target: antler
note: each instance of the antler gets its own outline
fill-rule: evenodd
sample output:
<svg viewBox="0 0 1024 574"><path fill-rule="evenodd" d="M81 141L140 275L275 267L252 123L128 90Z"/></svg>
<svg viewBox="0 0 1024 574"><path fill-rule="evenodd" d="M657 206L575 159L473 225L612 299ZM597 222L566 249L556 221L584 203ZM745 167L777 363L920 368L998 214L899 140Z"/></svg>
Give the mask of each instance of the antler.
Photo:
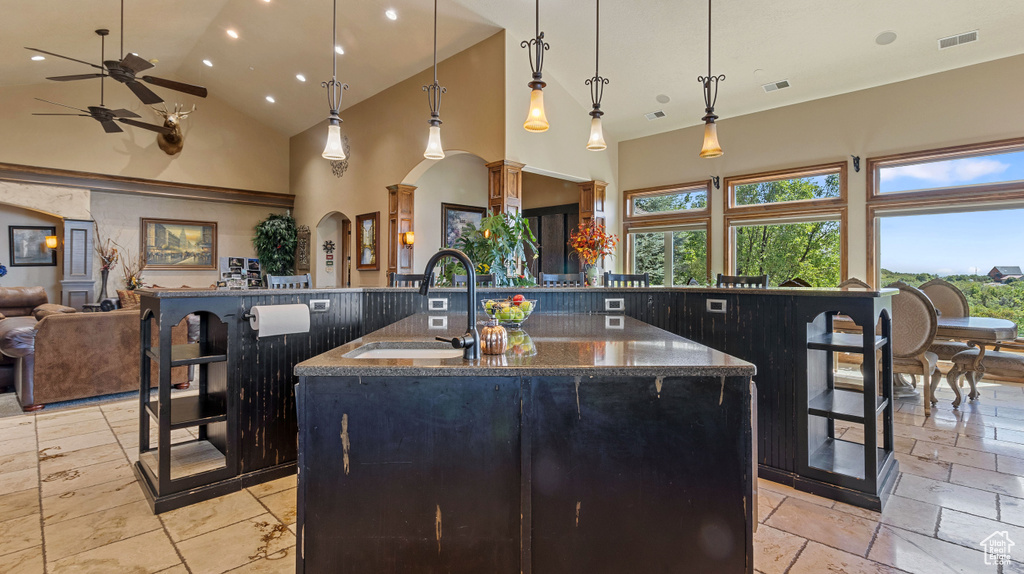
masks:
<svg viewBox="0 0 1024 574"><path fill-rule="evenodd" d="M197 105L193 104L192 109L188 111L181 111L177 112L179 118L183 118L186 117L193 112L196 111L196 106Z"/></svg>
<svg viewBox="0 0 1024 574"><path fill-rule="evenodd" d="M158 108L154 105L150 106L155 112L162 116L166 119L171 113L167 109L165 103L161 103L162 109Z"/></svg>

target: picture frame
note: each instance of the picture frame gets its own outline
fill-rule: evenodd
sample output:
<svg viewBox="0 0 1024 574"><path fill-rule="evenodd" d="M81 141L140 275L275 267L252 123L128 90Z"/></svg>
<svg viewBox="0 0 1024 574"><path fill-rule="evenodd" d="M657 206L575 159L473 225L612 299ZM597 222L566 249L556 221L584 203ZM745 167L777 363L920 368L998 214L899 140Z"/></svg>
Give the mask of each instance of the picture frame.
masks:
<svg viewBox="0 0 1024 574"><path fill-rule="evenodd" d="M356 216L357 248L357 270L380 270L379 245L379 227L380 211Z"/></svg>
<svg viewBox="0 0 1024 574"><path fill-rule="evenodd" d="M143 256L143 270L217 270L218 261L217 252L217 222L145 218L140 218L140 252Z"/></svg>
<svg viewBox="0 0 1024 574"><path fill-rule="evenodd" d="M9 244L10 266L17 267L57 266L57 251L46 247L45 240L46 236L56 236L56 230L55 226L9 226Z"/></svg>
<svg viewBox="0 0 1024 574"><path fill-rule="evenodd" d="M442 248L450 248L461 235L461 231L469 222L478 227L486 212L486 208L459 204L442 203L441 224L444 231L442 238Z"/></svg>

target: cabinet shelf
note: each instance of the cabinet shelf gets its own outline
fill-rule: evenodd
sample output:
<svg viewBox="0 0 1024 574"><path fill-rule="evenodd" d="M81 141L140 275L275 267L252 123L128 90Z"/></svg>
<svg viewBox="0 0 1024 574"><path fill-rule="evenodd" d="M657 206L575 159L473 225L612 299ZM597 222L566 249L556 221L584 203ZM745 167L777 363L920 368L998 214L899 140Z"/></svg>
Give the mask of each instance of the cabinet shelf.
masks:
<svg viewBox="0 0 1024 574"><path fill-rule="evenodd" d="M213 349L202 349L200 343L191 343L193 344L174 345L172 346L170 366L175 367L227 361L226 353L221 350ZM160 362L160 349L155 347L146 348L146 353L153 361Z"/></svg>
<svg viewBox="0 0 1024 574"><path fill-rule="evenodd" d="M200 395L192 395L172 398L170 406L171 418L170 430L172 430L226 421L227 417L226 408L218 402ZM147 409L155 422L159 424L159 404L155 402L147 402Z"/></svg>
<svg viewBox="0 0 1024 574"><path fill-rule="evenodd" d="M828 438L818 449L809 456L809 466L828 472L849 476L861 480L865 480L865 448L863 444L846 441L840 439ZM878 463L877 467L881 470L886 456L886 451L881 448L876 448L876 459Z"/></svg>
<svg viewBox="0 0 1024 574"><path fill-rule="evenodd" d="M807 348L813 350L819 350L836 352L855 353L863 353L864 349L863 335L859 334L843 333L826 333L808 339ZM883 347L887 342L886 337L874 336L874 349L877 350Z"/></svg>
<svg viewBox="0 0 1024 574"><path fill-rule="evenodd" d="M833 419L863 424L865 420L864 411L864 397L863 392L834 389L822 393L808 402L808 414ZM875 410L872 416L877 416L888 404L888 399L880 396L875 396Z"/></svg>
<svg viewBox="0 0 1024 574"><path fill-rule="evenodd" d="M190 442L175 444L170 447L170 480L177 480L201 474L225 469L227 464L225 455L207 440L197 440ZM156 451L147 451L140 454L139 460L148 466L154 476L159 476L159 465Z"/></svg>

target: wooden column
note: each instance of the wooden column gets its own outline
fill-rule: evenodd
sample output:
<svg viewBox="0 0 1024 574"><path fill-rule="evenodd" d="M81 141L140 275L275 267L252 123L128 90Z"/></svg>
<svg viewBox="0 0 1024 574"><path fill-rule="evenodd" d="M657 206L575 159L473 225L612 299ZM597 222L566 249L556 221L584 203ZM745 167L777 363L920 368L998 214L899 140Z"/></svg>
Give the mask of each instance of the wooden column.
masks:
<svg viewBox="0 0 1024 574"><path fill-rule="evenodd" d="M502 160L486 164L489 170L488 208L493 214L504 213L520 213L522 208L522 168L526 165L508 160Z"/></svg>
<svg viewBox="0 0 1024 574"><path fill-rule="evenodd" d="M91 220L78 220L64 219L64 226L62 289L61 303L66 306L73 307L81 311L83 304L95 302L95 281L93 277L94 233L95 223Z"/></svg>
<svg viewBox="0 0 1024 574"><path fill-rule="evenodd" d="M578 184L580 191L579 214L581 224L595 218L602 225L606 225L605 216L606 192L607 183L599 180L594 180Z"/></svg>
<svg viewBox="0 0 1024 574"><path fill-rule="evenodd" d="M388 239L388 260L387 273L413 273L413 245L405 245L402 241L402 233L413 231L414 207L414 196L415 186L400 184L388 186L389 196Z"/></svg>

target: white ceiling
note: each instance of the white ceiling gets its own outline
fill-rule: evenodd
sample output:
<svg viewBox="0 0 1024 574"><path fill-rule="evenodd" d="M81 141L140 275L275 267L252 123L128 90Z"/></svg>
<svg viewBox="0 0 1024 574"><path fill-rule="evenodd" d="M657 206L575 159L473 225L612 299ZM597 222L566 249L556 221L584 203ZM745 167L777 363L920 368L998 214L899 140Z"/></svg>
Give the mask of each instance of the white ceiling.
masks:
<svg viewBox="0 0 1024 574"><path fill-rule="evenodd" d="M714 3L713 74L725 74L716 110L722 119L893 82L1023 53L1024 3L1020 0L904 0L725 2ZM157 3L126 0L126 50L160 61L151 73L206 85L212 94L286 134L293 135L324 119L327 101L319 82L330 79L331 0L167 0ZM703 0L606 0L602 3L601 74L610 79L603 102L606 130L616 139L628 139L697 124L704 112L698 75L707 74L707 2ZM431 65L431 0L339 0L339 41L346 53L338 58L338 79L349 84L342 107L349 107ZM60 2L0 1L0 85L40 83L47 76L89 72L86 66L49 57L43 62L32 62L22 46L32 46L90 61L99 60L95 28L111 28L108 56L118 52L118 0L67 0ZM545 75L565 85L584 108L590 109L589 92L583 81L594 73L594 0L541 0L541 26L551 47L546 56ZM504 28L518 40L533 36L534 0L439 0L439 58L448 57ZM513 53L510 89L526 89L530 71L525 49L519 57ZM939 52L937 38L978 29L980 41ZM793 88L766 94L760 85L788 78ZM875 36L891 29L899 38L888 47L875 44ZM669 116L649 123L642 114L662 108ZM386 8L397 9L398 21L385 19ZM236 28L241 38L232 41L224 32ZM663 93L672 101L662 105L654 99ZM170 102L176 93L156 88ZM211 69L200 64L205 57L215 63ZM981 86L950 86L954 89L985 89ZM297 72L307 76L305 84L294 79ZM131 94L122 88L121 96L131 103Z"/></svg>

